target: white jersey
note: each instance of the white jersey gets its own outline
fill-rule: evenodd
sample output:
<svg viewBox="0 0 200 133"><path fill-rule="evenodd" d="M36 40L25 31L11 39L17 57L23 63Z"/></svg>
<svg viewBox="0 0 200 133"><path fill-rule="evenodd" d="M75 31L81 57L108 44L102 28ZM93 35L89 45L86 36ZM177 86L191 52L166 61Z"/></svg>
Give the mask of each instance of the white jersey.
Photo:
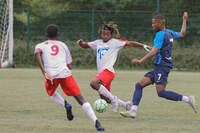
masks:
<svg viewBox="0 0 200 133"><path fill-rule="evenodd" d="M66 44L60 41L56 40L48 40L46 41L36 45L35 49L35 53L38 48L41 52L45 69L45 73L46 72L53 78L51 79L58 78L64 78L72 75L72 74L68 67L67 68L67 64L71 64L72 62L72 58L69 50Z"/></svg>
<svg viewBox="0 0 200 133"><path fill-rule="evenodd" d="M127 41L125 41L117 39L111 39L107 42L103 42L103 40L96 40L92 42L88 42L88 46L92 49L97 51L96 61L97 65L98 73L102 72L105 69L107 69L112 72L115 73L114 69L113 67L116 61L118 53L119 50L126 45Z"/></svg>

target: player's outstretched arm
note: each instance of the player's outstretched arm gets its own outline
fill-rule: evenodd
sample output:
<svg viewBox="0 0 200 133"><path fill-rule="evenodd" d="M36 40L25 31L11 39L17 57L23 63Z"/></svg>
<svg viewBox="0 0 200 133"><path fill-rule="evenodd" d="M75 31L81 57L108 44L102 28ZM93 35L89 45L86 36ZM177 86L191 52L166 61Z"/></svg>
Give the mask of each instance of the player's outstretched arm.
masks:
<svg viewBox="0 0 200 133"><path fill-rule="evenodd" d="M85 42L81 39L77 41L77 45L78 44L83 48L89 48L88 44L86 43L88 42Z"/></svg>
<svg viewBox="0 0 200 133"><path fill-rule="evenodd" d="M188 17L188 13L186 12L184 12L183 19L182 26L180 34L180 37L183 38L185 36L186 32L186 24Z"/></svg>
<svg viewBox="0 0 200 133"><path fill-rule="evenodd" d="M157 47L153 47L151 51L145 55L142 59L138 60L140 59L133 59L132 62L134 64L140 64L144 62L152 57L157 54L158 50L158 48Z"/></svg>
<svg viewBox="0 0 200 133"><path fill-rule="evenodd" d="M143 47L146 51L150 51L152 48L152 47L138 42L134 41L128 41L127 46L136 47Z"/></svg>

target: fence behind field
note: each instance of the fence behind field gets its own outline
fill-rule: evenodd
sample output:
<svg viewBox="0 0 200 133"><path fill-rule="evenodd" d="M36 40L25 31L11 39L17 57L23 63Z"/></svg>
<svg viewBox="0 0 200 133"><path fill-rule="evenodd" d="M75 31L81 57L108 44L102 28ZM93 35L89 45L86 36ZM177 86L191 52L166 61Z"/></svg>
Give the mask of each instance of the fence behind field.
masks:
<svg viewBox="0 0 200 133"><path fill-rule="evenodd" d="M79 11L66 11L62 9L49 13L45 10L39 10L37 14L32 14L30 10L30 23L26 22L28 17L24 14L23 18L19 15L20 13L15 16L14 30L15 38L18 39L28 39L24 36L30 36L30 41L34 43L40 42L45 39L45 28L47 24L54 23L59 25L60 29L60 40L66 40L75 41L81 38L85 40L94 40L99 38L98 29L103 22L113 21L117 23L122 39L135 40L139 41L152 42L154 35L152 29L151 18L157 13L150 11L101 11L97 10ZM200 27L199 23L200 19L200 13L193 13L189 15L187 31L187 35L185 39L181 41L181 45L187 46L188 45L192 45L199 41L200 31ZM180 31L182 22L182 17L183 13L181 10L180 12L176 12L173 14L162 13L166 16L167 24L167 28L172 29L176 31ZM26 10L21 12L21 14L28 12ZM28 27L31 30L27 30Z"/></svg>
<svg viewBox="0 0 200 133"><path fill-rule="evenodd" d="M45 9L39 9L36 11L29 10L15 9L14 17L14 37L15 41L14 58L17 63L22 65L26 64L35 65L34 55L33 57L34 46L38 43L46 39L45 34L45 29L48 24L54 23L59 25L59 32L60 40L68 43L74 60L74 66L79 67L83 66L93 68L95 67L95 54L84 50L74 44L78 39L82 39L86 41L91 41L100 38L98 31L99 28L103 22L113 21L118 24L119 31L121 35L121 39L139 41L147 44L152 45L154 36L155 35L152 30L152 18L157 12L153 10L142 10L120 11L91 10L79 10L79 11L59 9L50 12ZM199 70L200 68L199 55L198 53L200 37L200 24L199 26L200 19L199 6L195 12L189 12L189 18L187 24L187 34L185 38L174 42L174 46L178 48L184 48L184 50L179 50L175 48L174 53L176 62L175 67L179 69ZM173 12L161 12L166 18L166 24L167 28L172 29L176 31L180 31L182 22L183 9L179 10ZM128 49L121 52L119 57L119 61L115 64L119 68L127 68L138 67L131 65L130 60L134 57L142 57L145 53L142 51L132 51ZM190 48L195 47L193 51L197 51L196 55L191 55L185 56L183 61L183 56L186 54L194 54L194 52L188 52L188 47ZM150 62L138 68L150 68L152 63ZM89 61L89 64L85 63ZM184 63L187 61L189 63Z"/></svg>

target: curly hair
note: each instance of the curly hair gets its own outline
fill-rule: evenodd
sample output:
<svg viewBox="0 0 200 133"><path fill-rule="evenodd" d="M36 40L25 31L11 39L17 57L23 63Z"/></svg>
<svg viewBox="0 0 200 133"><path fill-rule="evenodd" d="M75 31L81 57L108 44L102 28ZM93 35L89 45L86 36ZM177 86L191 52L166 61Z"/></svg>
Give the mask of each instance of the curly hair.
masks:
<svg viewBox="0 0 200 133"><path fill-rule="evenodd" d="M165 21L165 17L159 14L153 17L153 19L164 21L162 22L165 23L166 19Z"/></svg>
<svg viewBox="0 0 200 133"><path fill-rule="evenodd" d="M58 25L54 24L50 24L48 25L47 25L46 29L46 33L48 38L55 38L58 34Z"/></svg>
<svg viewBox="0 0 200 133"><path fill-rule="evenodd" d="M107 30L111 31L111 34L113 38L115 38L119 39L120 38L120 34L118 29L117 24L112 21L108 22L107 25L104 21L104 25L103 23L101 27L100 27L98 32L100 33L98 34L101 34L103 30Z"/></svg>

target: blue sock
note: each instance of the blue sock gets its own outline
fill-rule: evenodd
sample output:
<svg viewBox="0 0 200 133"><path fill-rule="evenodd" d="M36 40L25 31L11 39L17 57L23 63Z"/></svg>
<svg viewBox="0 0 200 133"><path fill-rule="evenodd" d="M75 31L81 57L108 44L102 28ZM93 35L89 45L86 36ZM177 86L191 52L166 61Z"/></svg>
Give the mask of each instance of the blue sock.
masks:
<svg viewBox="0 0 200 133"><path fill-rule="evenodd" d="M138 83L136 83L135 88L135 89L133 97L133 105L139 105L140 101L142 97L143 87Z"/></svg>
<svg viewBox="0 0 200 133"><path fill-rule="evenodd" d="M159 92L158 95L160 97L166 98L166 99L174 101L181 101L183 96L174 92L170 91L163 90Z"/></svg>

